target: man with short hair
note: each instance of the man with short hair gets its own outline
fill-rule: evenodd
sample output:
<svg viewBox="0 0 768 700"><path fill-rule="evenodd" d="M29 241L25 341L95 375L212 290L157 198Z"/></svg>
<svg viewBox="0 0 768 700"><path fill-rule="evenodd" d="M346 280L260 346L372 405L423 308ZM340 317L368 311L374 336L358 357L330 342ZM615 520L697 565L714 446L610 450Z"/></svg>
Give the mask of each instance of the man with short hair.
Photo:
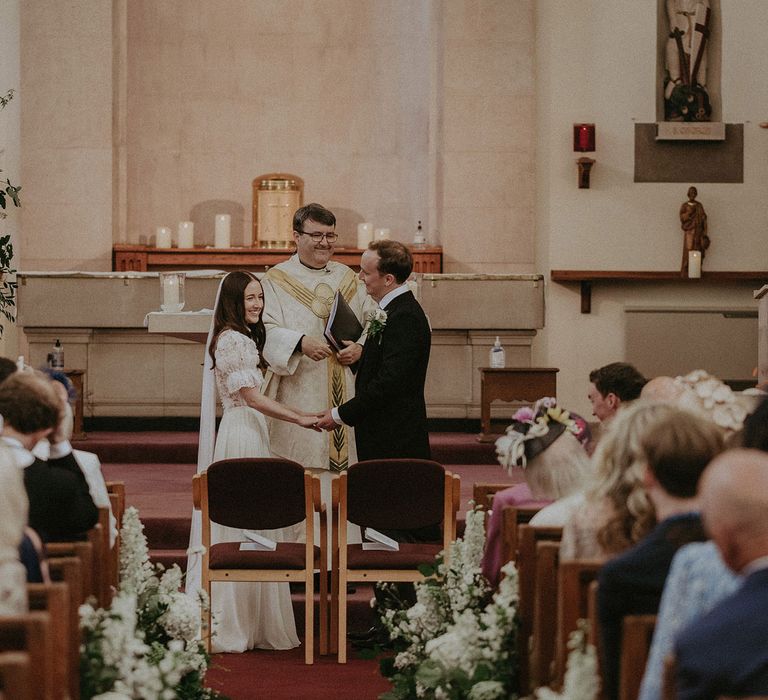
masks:
<svg viewBox="0 0 768 700"><path fill-rule="evenodd" d="M741 697L768 696L768 454L758 450L738 449L725 452L713 461L704 474L700 489L704 522L726 565L744 578L743 584L708 613L685 628L677 638L675 646L677 697L683 700L703 700L722 696Z"/></svg>
<svg viewBox="0 0 768 700"><path fill-rule="evenodd" d="M372 305L354 271L345 265L331 260L336 242L336 219L333 213L319 204L311 203L296 210L293 221L293 233L297 251L290 259L270 268L263 278L264 306L263 320L266 330L264 356L269 364L265 393L284 404L300 406L306 411L319 413L341 404L354 395L354 377L349 367L359 360L362 351L361 343L350 343L342 352L334 352L323 335L335 293L340 291L362 324L365 311ZM353 432L342 425L330 433L312 432L286 422L268 419L271 451L277 456L293 460L306 467L336 472L342 471L357 460Z"/></svg>
<svg viewBox="0 0 768 700"><path fill-rule="evenodd" d="M431 455L427 427L424 389L431 345L431 332L426 315L406 283L413 266L412 254L401 242L385 240L372 243L362 255L360 277L369 295L378 302L380 310L368 326L366 342L357 373L355 397L326 413L317 424L326 429L342 424L354 426L359 460L390 458L412 458L429 459Z"/></svg>
<svg viewBox="0 0 768 700"><path fill-rule="evenodd" d="M592 405L594 416L603 422L609 420L615 415L622 403L637 399L647 380L638 371L635 367L627 363L615 362L592 371L589 376L590 385L588 397Z"/></svg>
<svg viewBox="0 0 768 700"><path fill-rule="evenodd" d="M50 380L38 373L16 372L0 384L0 413L3 417L1 440L12 451L17 466L24 468L24 481L29 501L29 525L40 534L44 541L62 541L81 538L86 531L95 525L98 519L98 511L92 499L84 476L72 453L72 448L65 434L66 424L65 400L56 391ZM50 457L47 461L40 460L31 453L32 448L43 438L51 442Z"/></svg>

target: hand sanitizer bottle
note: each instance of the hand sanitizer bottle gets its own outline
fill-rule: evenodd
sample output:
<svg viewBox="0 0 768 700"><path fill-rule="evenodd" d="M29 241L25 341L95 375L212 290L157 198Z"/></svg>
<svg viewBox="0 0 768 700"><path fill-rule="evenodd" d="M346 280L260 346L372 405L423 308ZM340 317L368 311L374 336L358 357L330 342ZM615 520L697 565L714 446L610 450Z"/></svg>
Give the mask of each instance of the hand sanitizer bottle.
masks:
<svg viewBox="0 0 768 700"><path fill-rule="evenodd" d="M51 368L57 370L64 370L64 350L59 338L57 338L53 347L51 355Z"/></svg>
<svg viewBox="0 0 768 700"><path fill-rule="evenodd" d="M490 368L505 368L505 351L501 345L499 336L496 336L495 342L490 351Z"/></svg>
<svg viewBox="0 0 768 700"><path fill-rule="evenodd" d="M421 219L418 222L416 233L414 237L413 244L415 246L426 246L426 239L423 233Z"/></svg>

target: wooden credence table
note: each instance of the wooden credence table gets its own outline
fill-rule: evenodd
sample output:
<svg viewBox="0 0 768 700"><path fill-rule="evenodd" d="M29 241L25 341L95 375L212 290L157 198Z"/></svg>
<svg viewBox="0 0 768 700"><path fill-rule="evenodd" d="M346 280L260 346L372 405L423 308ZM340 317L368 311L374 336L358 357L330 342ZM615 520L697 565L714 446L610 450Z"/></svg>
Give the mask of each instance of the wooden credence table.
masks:
<svg viewBox="0 0 768 700"><path fill-rule="evenodd" d="M532 403L541 398L547 396L556 397L556 375L560 368L544 367L512 367L498 368L480 367L481 379L481 432L477 439L482 442L489 442L495 440L498 435L493 433L491 429L491 405L493 401L500 400L508 402L516 401Z"/></svg>

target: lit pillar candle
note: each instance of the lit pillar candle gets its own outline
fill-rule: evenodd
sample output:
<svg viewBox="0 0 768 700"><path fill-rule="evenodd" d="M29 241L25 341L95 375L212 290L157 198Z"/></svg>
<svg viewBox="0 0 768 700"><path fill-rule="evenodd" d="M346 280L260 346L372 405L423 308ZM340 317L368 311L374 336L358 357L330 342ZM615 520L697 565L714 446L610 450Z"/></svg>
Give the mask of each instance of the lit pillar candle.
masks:
<svg viewBox="0 0 768 700"><path fill-rule="evenodd" d="M688 252L688 278L701 278L702 256L701 251L693 250Z"/></svg>
<svg viewBox="0 0 768 700"><path fill-rule="evenodd" d="M190 221L181 221L178 226L178 248L194 248L194 223Z"/></svg>
<svg viewBox="0 0 768 700"><path fill-rule="evenodd" d="M376 228L375 231L375 240L379 241L380 240L388 240L390 237L390 228Z"/></svg>
<svg viewBox="0 0 768 700"><path fill-rule="evenodd" d="M357 247L360 249L366 249L373 239L373 225L370 223L359 223L357 229Z"/></svg>
<svg viewBox="0 0 768 700"><path fill-rule="evenodd" d="M230 238L231 218L230 214L217 214L215 217L215 227L214 248L231 248L231 243Z"/></svg>
<svg viewBox="0 0 768 700"><path fill-rule="evenodd" d="M171 229L167 227L158 227L156 230L156 240L155 244L157 248L171 248Z"/></svg>

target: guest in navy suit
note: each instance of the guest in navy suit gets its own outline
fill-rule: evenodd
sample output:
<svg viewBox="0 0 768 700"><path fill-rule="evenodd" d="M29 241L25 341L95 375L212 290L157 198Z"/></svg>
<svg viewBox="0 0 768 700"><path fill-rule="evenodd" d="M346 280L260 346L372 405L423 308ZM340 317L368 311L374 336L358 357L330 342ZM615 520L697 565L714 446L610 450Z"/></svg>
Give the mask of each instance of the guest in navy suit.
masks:
<svg viewBox="0 0 768 700"><path fill-rule="evenodd" d="M603 681L607 697L613 699L618 697L622 626L624 616L657 613L668 570L676 551L685 544L706 539L699 511L697 489L700 477L709 463L723 448L723 436L716 426L688 412L669 406L660 405L654 421L640 438L640 452L645 463L645 488L656 512L658 523L652 532L632 548L607 563L599 573L598 609L603 655Z"/></svg>
<svg viewBox="0 0 768 700"><path fill-rule="evenodd" d="M413 266L412 255L403 244L395 241L376 241L362 255L360 276L370 296L379 303L379 323L375 319L367 326L367 337L358 368L355 385L355 397L325 414L318 424L321 428L332 429L342 423L354 427L359 460L390 458L430 458L424 389L431 344L431 331L425 314L406 283Z"/></svg>
<svg viewBox="0 0 768 700"><path fill-rule="evenodd" d="M768 696L768 455L761 451L740 449L726 452L712 462L702 479L701 494L704 521L727 566L745 579L741 587L707 614L682 631L675 645L678 697L684 700L701 700L723 696Z"/></svg>

